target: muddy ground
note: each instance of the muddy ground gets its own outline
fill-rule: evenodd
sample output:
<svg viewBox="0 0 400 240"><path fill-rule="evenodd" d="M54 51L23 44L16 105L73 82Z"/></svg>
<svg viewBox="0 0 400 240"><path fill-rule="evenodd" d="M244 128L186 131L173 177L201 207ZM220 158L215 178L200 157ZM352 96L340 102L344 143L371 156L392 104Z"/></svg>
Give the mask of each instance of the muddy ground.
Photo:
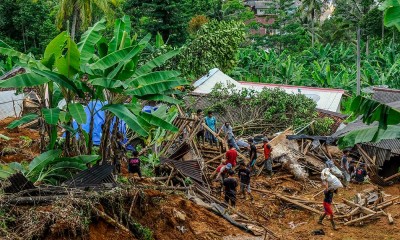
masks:
<svg viewBox="0 0 400 240"><path fill-rule="evenodd" d="M39 142L39 135L38 131L27 128L23 128L19 129L18 128L12 129L7 129L7 127L11 122L15 120L14 118L7 118L0 121L0 134L10 138L9 140L5 140L4 138L0 138L0 161L4 163L15 162L29 161L31 160L40 153Z"/></svg>
<svg viewBox="0 0 400 240"><path fill-rule="evenodd" d="M255 201L240 199L237 205L237 210L247 215L273 231L282 239L400 239L400 204L395 204L385 209L385 211L391 213L394 219L394 224L390 225L385 215L371 222L366 222L361 226L345 226L338 220L339 231L334 231L325 219L325 226L317 225L318 215L304 210L298 209L283 203L271 196L253 191ZM150 229L156 239L263 239L263 237L255 237L235 227L225 220L206 209L200 207L189 201L183 193L165 193L153 190L145 192L152 199L141 209L134 208L132 213L134 217L142 226ZM0 139L0 161L5 162L20 161L29 161L39 154L38 131L28 129L10 130L5 128L13 119L9 118L0 122L0 133L12 139L8 140ZM252 180L252 187L274 191L282 191L316 201L322 202L322 194L314 198L311 197L321 190L318 186L310 187L301 182L291 179L275 180L273 179L288 173L282 172L271 178L261 176ZM88 224L88 234L73 237L69 234L64 236L49 234L45 239L81 239L102 240L136 239L134 236L112 226L108 223L99 218L92 218ZM356 193L373 186L372 184L357 185L351 184L349 188L341 190L334 198L334 202L341 202L341 198L352 199ZM382 188L384 192L394 197L400 195L400 184ZM323 228L325 236L313 236L311 231ZM39 208L40 211L51 211L51 208ZM146 179L142 183L149 184Z"/></svg>

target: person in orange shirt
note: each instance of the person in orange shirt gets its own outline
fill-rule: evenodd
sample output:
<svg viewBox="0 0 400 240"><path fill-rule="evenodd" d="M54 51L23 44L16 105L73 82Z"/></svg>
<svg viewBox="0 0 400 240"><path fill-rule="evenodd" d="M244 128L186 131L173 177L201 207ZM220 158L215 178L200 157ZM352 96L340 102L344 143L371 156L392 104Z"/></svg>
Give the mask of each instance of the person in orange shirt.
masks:
<svg viewBox="0 0 400 240"><path fill-rule="evenodd" d="M264 167L266 170L268 175L272 176L272 161L271 156L272 148L269 142L268 138L265 137L263 140L264 146L263 144L264 156L265 161L264 164L265 164Z"/></svg>

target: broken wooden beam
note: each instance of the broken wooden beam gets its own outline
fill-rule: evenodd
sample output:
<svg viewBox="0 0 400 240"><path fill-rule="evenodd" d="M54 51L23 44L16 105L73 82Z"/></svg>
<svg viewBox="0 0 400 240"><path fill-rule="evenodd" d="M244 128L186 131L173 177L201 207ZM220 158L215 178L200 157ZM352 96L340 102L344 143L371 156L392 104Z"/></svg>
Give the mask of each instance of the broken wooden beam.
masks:
<svg viewBox="0 0 400 240"><path fill-rule="evenodd" d="M343 224L345 225L348 226L346 225L351 225L355 223L360 222L367 219L378 216L383 214L383 211L379 211L379 212L372 213L356 219L354 219Z"/></svg>
<svg viewBox="0 0 400 240"><path fill-rule="evenodd" d="M398 173L397 173L391 176L384 179L384 182L387 182L394 179L399 178L400 178L400 172Z"/></svg>
<svg viewBox="0 0 400 240"><path fill-rule="evenodd" d="M359 207L361 211L365 213L366 214L374 214L378 213L368 208L355 203L343 198L342 197L343 202L352 207Z"/></svg>
<svg viewBox="0 0 400 240"><path fill-rule="evenodd" d="M282 195L280 194L269 191L257 189L255 188L251 188L252 190L263 193L271 194L285 201L293 204L299 207L310 211L314 213L321 214L323 213L317 210L318 209L313 208L301 203L298 201Z"/></svg>

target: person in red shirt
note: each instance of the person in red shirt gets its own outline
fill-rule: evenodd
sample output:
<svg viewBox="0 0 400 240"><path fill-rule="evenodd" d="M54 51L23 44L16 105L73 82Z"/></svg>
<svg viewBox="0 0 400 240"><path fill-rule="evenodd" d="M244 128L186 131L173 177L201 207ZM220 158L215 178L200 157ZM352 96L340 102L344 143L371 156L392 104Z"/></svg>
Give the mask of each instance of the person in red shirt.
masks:
<svg viewBox="0 0 400 240"><path fill-rule="evenodd" d="M229 144L229 149L226 153L226 164L230 163L233 167L235 167L237 163L237 158L238 154L236 150L232 144Z"/></svg>
<svg viewBox="0 0 400 240"><path fill-rule="evenodd" d="M263 144L264 154L264 158L265 160L264 165L265 163L264 167L266 170L268 175L272 175L272 161L271 156L272 148L269 142L268 138L264 138L263 140L264 146Z"/></svg>

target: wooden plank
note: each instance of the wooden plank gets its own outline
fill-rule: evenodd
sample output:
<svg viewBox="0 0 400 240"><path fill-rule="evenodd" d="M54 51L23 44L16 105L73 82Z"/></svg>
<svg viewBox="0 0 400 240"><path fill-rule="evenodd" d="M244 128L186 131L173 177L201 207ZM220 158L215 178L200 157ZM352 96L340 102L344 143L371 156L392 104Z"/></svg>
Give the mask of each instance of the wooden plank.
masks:
<svg viewBox="0 0 400 240"><path fill-rule="evenodd" d="M224 157L225 153L223 153L217 156L212 159L205 162L206 164L216 161L216 160L221 158Z"/></svg>
<svg viewBox="0 0 400 240"><path fill-rule="evenodd" d="M342 197L343 202L352 207L359 207L361 211L365 213L366 214L374 214L378 213L368 208L355 203L343 198Z"/></svg>
<svg viewBox="0 0 400 240"><path fill-rule="evenodd" d="M258 192L270 194L274 195L279 198L285 201L293 204L297 206L310 211L318 214L322 214L323 213L314 208L310 207L295 200L285 196L281 195L280 194L269 191L257 189L255 188L250 188L253 190Z"/></svg>
<svg viewBox="0 0 400 240"><path fill-rule="evenodd" d="M387 217L388 217L389 224L393 224L394 222L392 215L389 213L387 213Z"/></svg>
<svg viewBox="0 0 400 240"><path fill-rule="evenodd" d="M393 179L398 178L400 177L400 172L397 173L391 176L384 179L384 182L387 182Z"/></svg>
<svg viewBox="0 0 400 240"><path fill-rule="evenodd" d="M383 214L383 213L381 210L380 212L372 213L356 219L349 221L343 224L347 226L348 225L350 225L364 220L368 219L372 217L378 216Z"/></svg>

